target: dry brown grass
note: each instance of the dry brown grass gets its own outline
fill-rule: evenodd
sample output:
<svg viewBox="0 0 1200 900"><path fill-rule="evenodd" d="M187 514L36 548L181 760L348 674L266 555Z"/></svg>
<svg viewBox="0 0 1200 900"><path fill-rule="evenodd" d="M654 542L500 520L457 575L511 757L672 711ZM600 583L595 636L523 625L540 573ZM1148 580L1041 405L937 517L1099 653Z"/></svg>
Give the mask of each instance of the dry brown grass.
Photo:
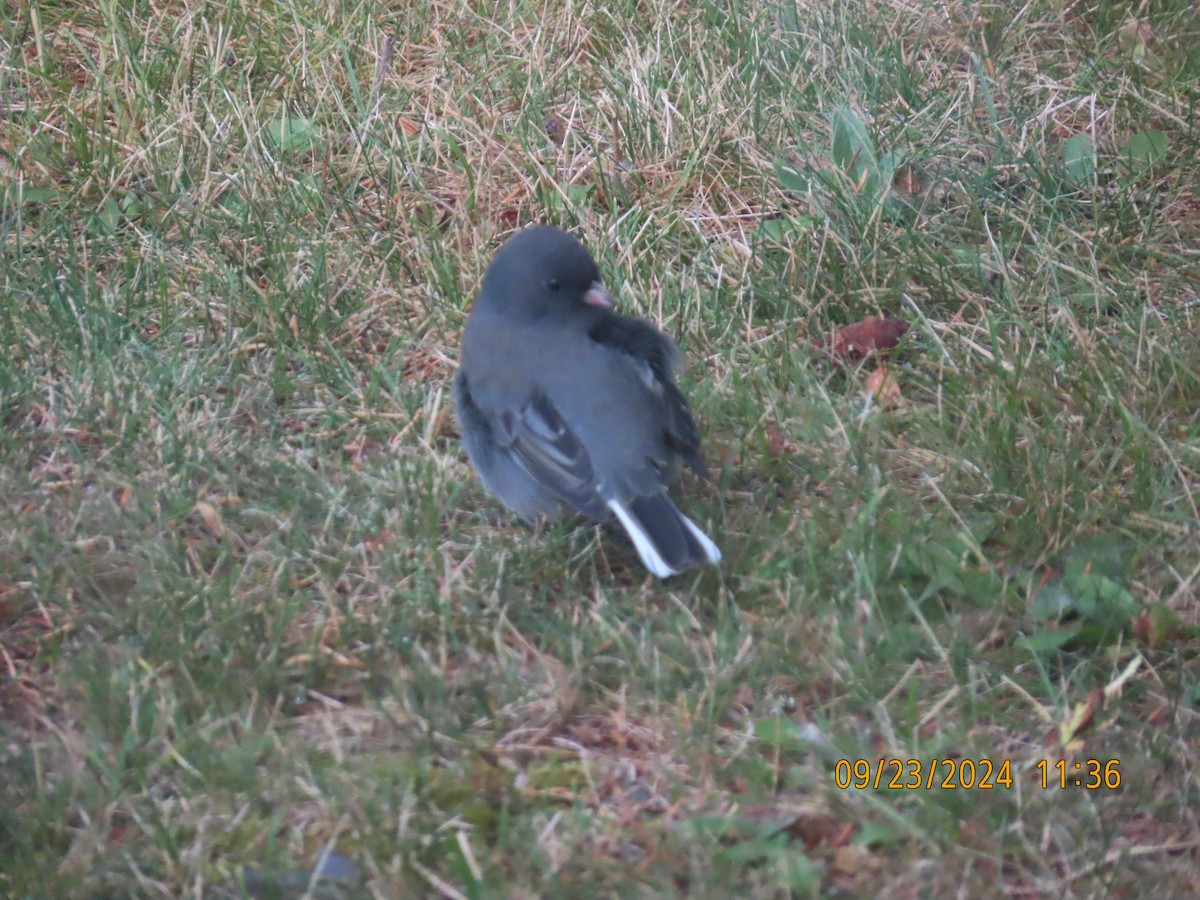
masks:
<svg viewBox="0 0 1200 900"><path fill-rule="evenodd" d="M0 31L0 425L0 710L0 892L21 896L238 896L238 872L279 874L297 897L324 852L352 862L349 896L1133 896L1197 894L1198 446L1196 27L1189 4L962 4L517 4L491 11L445 0L423 5L21 5ZM657 320L681 340L717 483L684 483L688 503L721 534L727 564L691 579L653 582L613 535L572 525L524 530L492 507L464 464L447 398L462 320L486 260L509 231L535 220L571 226L594 250L622 306ZM837 759L1012 759L1015 785L1003 790L844 791L832 783ZM866 203L831 152L830 113L850 104L879 151L904 154L887 202ZM835 365L810 349L841 326L886 312L912 324L893 358ZM1034 766L1056 758L1120 760L1120 791L1042 790ZM1064 175L1064 142L1084 133L1097 149L1090 183ZM1132 135L1161 131L1166 155L1140 172L1123 162ZM779 158L809 179L809 190L784 190L772 170Z"/></svg>

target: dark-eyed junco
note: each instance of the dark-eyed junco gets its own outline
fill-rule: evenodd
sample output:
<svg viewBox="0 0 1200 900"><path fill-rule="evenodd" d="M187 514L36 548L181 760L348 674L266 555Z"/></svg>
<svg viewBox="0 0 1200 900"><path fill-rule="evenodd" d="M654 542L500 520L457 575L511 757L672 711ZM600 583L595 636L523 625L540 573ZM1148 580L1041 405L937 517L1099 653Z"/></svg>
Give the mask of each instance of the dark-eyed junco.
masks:
<svg viewBox="0 0 1200 900"><path fill-rule="evenodd" d="M682 358L673 341L648 322L613 312L613 299L602 286L595 260L574 236L551 226L534 226L517 233L494 255L464 330L454 391L458 423L470 459L486 487L503 503L529 522L578 512L596 521L616 520L624 527L646 567L661 579L722 557L716 544L676 508L665 487L681 459L702 476L707 475L699 454L699 436L691 412L674 379Z"/></svg>

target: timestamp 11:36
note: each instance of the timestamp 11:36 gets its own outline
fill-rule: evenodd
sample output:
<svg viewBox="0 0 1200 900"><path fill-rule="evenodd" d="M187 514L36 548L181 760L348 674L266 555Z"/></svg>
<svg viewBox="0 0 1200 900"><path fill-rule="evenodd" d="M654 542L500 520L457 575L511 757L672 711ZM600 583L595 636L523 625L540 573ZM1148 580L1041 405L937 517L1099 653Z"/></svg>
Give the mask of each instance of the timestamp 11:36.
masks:
<svg viewBox="0 0 1200 900"><path fill-rule="evenodd" d="M1090 790L1103 789L1116 790L1121 784L1120 761L1115 759L1105 760L1091 758L1072 762L1062 759L1055 761L1042 759L1034 766L1040 778L1040 785L1043 789L1057 787L1063 790L1071 786Z"/></svg>

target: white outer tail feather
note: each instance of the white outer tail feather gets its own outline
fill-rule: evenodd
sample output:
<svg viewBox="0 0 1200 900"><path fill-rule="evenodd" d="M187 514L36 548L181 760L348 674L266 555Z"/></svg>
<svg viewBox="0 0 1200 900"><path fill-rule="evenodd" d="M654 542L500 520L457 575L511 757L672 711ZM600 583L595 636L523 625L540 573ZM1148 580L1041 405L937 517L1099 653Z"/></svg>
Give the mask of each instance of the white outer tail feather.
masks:
<svg viewBox="0 0 1200 900"><path fill-rule="evenodd" d="M722 558L721 552L715 543L693 522L685 515L680 514L682 519L704 550L707 559L709 563L715 564L720 562Z"/></svg>
<svg viewBox="0 0 1200 900"><path fill-rule="evenodd" d="M631 539L643 563L657 578L664 579L676 574L680 571L671 567L663 558L640 524L619 500L611 499L607 504L614 513ZM711 563L719 563L722 557L719 549L711 539L706 535L687 517L679 513L680 517L703 548L707 560Z"/></svg>

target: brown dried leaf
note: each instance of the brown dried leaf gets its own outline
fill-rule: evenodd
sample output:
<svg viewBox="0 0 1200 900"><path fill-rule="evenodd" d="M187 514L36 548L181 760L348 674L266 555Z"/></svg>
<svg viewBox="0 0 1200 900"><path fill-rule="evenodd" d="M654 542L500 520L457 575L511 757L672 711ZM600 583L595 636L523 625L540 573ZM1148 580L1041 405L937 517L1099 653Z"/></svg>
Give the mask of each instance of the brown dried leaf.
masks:
<svg viewBox="0 0 1200 900"><path fill-rule="evenodd" d="M521 214L519 209L515 207L507 207L495 214L494 217L497 232L505 232L513 230L517 228L520 222L520 218Z"/></svg>
<svg viewBox="0 0 1200 900"><path fill-rule="evenodd" d="M894 408L900 404L902 397L899 385L895 377L886 366L882 364L868 375L865 386L865 393L872 398L881 406L887 408Z"/></svg>
<svg viewBox="0 0 1200 900"><path fill-rule="evenodd" d="M798 451L796 445L786 437L774 423L768 423L765 428L765 435L767 442L767 454L769 458L790 457Z"/></svg>
<svg viewBox="0 0 1200 900"><path fill-rule="evenodd" d="M220 537L225 533L225 528L222 515L214 505L205 501L197 501L194 507L194 509L200 516L208 530L215 536Z"/></svg>
<svg viewBox="0 0 1200 900"><path fill-rule="evenodd" d="M861 360L872 353L892 350L910 327L904 319L869 316L862 320L838 329L829 340L820 342L816 345L816 349L825 349L832 357L851 360Z"/></svg>
<svg viewBox="0 0 1200 900"><path fill-rule="evenodd" d="M1153 27L1147 22L1134 19L1127 22L1118 31L1118 41L1122 49L1131 53L1136 57L1143 57L1146 53L1147 47L1155 42L1157 36Z"/></svg>
<svg viewBox="0 0 1200 900"><path fill-rule="evenodd" d="M896 169L893 179L893 185L896 190L908 193L917 193L921 188L920 182L915 172L911 167L906 166L902 166Z"/></svg>
<svg viewBox="0 0 1200 900"><path fill-rule="evenodd" d="M884 860L866 848L853 845L845 844L836 848L831 865L832 873L836 876L851 877L866 874L876 874L884 864Z"/></svg>
<svg viewBox="0 0 1200 900"><path fill-rule="evenodd" d="M843 820L832 814L813 807L800 808L796 821L788 829L789 835L801 839L809 849L821 846L835 849L848 845L854 831L854 824Z"/></svg>
<svg viewBox="0 0 1200 900"><path fill-rule="evenodd" d="M1134 617L1132 625L1134 635L1149 647L1160 648L1184 638L1188 631L1177 614L1164 604L1157 602L1151 606L1149 612Z"/></svg>
<svg viewBox="0 0 1200 900"><path fill-rule="evenodd" d="M544 120L542 124L545 132L552 142L560 145L566 137L566 125L564 121L560 116L554 115L549 115Z"/></svg>

